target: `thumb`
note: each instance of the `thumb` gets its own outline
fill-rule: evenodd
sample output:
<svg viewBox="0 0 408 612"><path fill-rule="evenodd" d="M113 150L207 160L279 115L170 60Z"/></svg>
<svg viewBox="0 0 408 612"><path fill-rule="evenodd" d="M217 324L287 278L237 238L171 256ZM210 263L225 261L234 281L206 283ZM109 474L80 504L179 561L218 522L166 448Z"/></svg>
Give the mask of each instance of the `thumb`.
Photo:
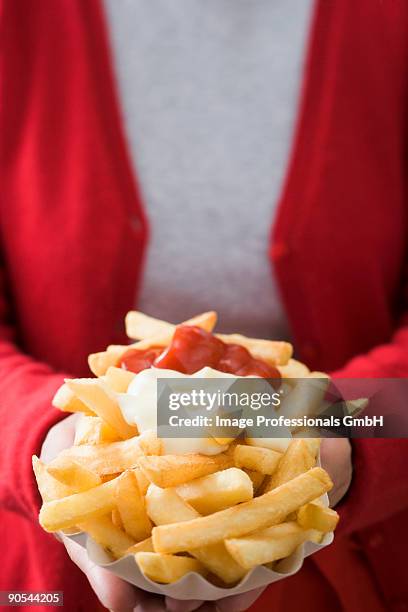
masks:
<svg viewBox="0 0 408 612"><path fill-rule="evenodd" d="M99 600L104 607L115 612L130 612L142 601L142 595L130 584L122 580L107 570L98 566L89 559L86 549L82 547L77 543L64 536L63 537L63 542L71 559L85 574L92 588L96 594Z"/></svg>
<svg viewBox="0 0 408 612"><path fill-rule="evenodd" d="M347 438L327 438L322 440L321 449L321 462L323 467L329 474L333 482L333 488L329 493L330 505L334 507L346 493L351 483L352 476L351 445Z"/></svg>

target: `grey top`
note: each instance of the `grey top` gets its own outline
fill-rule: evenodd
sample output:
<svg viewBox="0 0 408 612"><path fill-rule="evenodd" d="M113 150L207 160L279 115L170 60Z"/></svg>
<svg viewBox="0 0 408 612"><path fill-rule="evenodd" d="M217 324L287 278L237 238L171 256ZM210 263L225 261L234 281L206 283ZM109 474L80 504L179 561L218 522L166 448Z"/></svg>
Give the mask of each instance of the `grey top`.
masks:
<svg viewBox="0 0 408 612"><path fill-rule="evenodd" d="M270 232L285 173L296 115L305 48L311 15L312 0L104 0L127 138L151 227L151 241L148 250L144 281L138 307L149 314L177 322L208 309L216 309L220 316L220 329L262 337L288 337L288 331L267 253Z"/></svg>

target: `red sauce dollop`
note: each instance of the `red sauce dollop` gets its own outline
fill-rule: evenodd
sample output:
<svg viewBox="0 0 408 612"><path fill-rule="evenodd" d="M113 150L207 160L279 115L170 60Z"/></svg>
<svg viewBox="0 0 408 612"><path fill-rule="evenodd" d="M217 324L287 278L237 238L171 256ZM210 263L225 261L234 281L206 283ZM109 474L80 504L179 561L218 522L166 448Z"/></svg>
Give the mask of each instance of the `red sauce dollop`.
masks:
<svg viewBox="0 0 408 612"><path fill-rule="evenodd" d="M239 345L225 343L211 333L196 326L181 325L177 327L171 343L166 349L160 348L150 348L146 350L130 349L120 359L119 366L130 371L137 373L152 366L165 369L171 369L186 374L192 374L207 366L211 367L220 371L242 376L259 376L265 378L281 378L278 370L261 360L253 358L247 349Z"/></svg>

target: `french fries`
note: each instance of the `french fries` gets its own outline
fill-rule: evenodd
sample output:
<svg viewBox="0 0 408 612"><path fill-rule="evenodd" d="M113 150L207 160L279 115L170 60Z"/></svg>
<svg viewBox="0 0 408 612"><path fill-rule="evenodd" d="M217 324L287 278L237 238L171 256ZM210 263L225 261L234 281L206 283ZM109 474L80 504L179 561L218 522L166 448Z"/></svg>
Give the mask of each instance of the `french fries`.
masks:
<svg viewBox="0 0 408 612"><path fill-rule="evenodd" d="M214 543L222 539L238 537L247 533L273 525L283 521L285 517L303 505L319 497L331 489L333 485L327 473L322 468L313 468L306 473L302 474L267 493L237 506L223 510L208 516L181 523L154 527L152 533L154 549L160 552L179 552Z"/></svg>
<svg viewBox="0 0 408 612"><path fill-rule="evenodd" d="M306 365L294 359L290 358L285 365L279 365L278 369L282 377L282 378L289 379L291 378L296 379L307 377L310 372Z"/></svg>
<svg viewBox="0 0 408 612"><path fill-rule="evenodd" d="M140 340L157 336L165 336L174 332L176 326L169 323L149 316L139 311L131 311L126 314L125 321L126 333L129 338L136 340Z"/></svg>
<svg viewBox="0 0 408 612"><path fill-rule="evenodd" d="M312 415L319 414L323 399L329 384L330 380L328 376L321 372L311 372L304 378L298 380L295 386L283 399L280 405L280 412L287 417L294 418L300 417L303 415Z"/></svg>
<svg viewBox="0 0 408 612"><path fill-rule="evenodd" d="M227 539L225 542L226 548L233 558L244 568L248 570L255 566L266 564L287 557L301 544L310 538L312 540L316 539L316 534L302 529L296 522L288 522L276 525L243 537L234 539Z"/></svg>
<svg viewBox="0 0 408 612"><path fill-rule="evenodd" d="M104 379L108 387L113 391L119 393L125 393L127 390L131 381L132 381L135 376L133 372L112 366L107 369L105 374Z"/></svg>
<svg viewBox="0 0 408 612"><path fill-rule="evenodd" d="M310 502L310 503L300 508L297 513L297 522L303 529L307 530L309 529L316 530L323 533L333 532L336 527L339 520L339 516L337 512L324 506L318 502Z"/></svg>
<svg viewBox="0 0 408 612"><path fill-rule="evenodd" d="M152 529L152 524L146 512L144 499L139 488L137 478L132 470L126 470L122 475L118 477L115 492L115 499L118 511L124 530L133 537L135 541L140 541L149 537Z"/></svg>
<svg viewBox="0 0 408 612"><path fill-rule="evenodd" d="M312 456L315 461L319 452L321 443L321 439L319 438L305 438L304 441L308 448L309 452Z"/></svg>
<svg viewBox="0 0 408 612"><path fill-rule="evenodd" d="M148 316L138 311L130 311L125 318L126 332L129 338L143 340L160 337L164 339L165 344L157 344L157 346L165 346L170 342L175 330L177 326ZM200 327L206 331L211 332L216 324L217 318L217 314L213 311L209 311L196 316L191 319L185 321L180 325L188 325Z"/></svg>
<svg viewBox="0 0 408 612"><path fill-rule="evenodd" d="M254 494L257 493L261 486L263 482L265 477L262 473L244 468L244 470L248 475L252 482Z"/></svg>
<svg viewBox="0 0 408 612"><path fill-rule="evenodd" d="M174 488L162 489L151 484L146 499L148 512L150 517L156 525L163 525L188 521L199 517L201 515L180 497ZM217 543L187 551L200 561L207 569L220 578L224 583L229 584L234 583L241 579L245 574L243 568L231 557L226 548L224 542L217 542Z"/></svg>
<svg viewBox="0 0 408 612"><path fill-rule="evenodd" d="M61 483L61 482L53 477L49 472L46 465L36 456L32 456L33 469L36 479L38 488L43 501L45 502L66 497L77 492L73 486Z"/></svg>
<svg viewBox="0 0 408 612"><path fill-rule="evenodd" d="M90 369L95 375L99 377L104 375L110 366L116 366L125 352L132 348L142 350L153 347L165 347L170 343L176 327L175 325L167 324L167 328L160 325L159 332L152 335L141 331L143 329L138 321L134 330L131 327L133 324L134 315L129 315L129 322L127 332L130 337L134 336L138 337L141 335L146 336L138 342L128 345L114 345L108 346L107 350L92 354L88 358L88 362ZM204 313L182 323L184 325L195 325L211 332L216 322L217 316L215 312L211 311ZM149 317L152 326L154 320ZM159 322L160 324L165 322Z"/></svg>
<svg viewBox="0 0 408 612"><path fill-rule="evenodd" d="M114 429L118 433L121 438L126 439L133 437L138 433L135 427L128 425L123 417L114 392L108 386L102 379L74 379L65 381L68 387L89 409L100 417Z"/></svg>
<svg viewBox="0 0 408 612"><path fill-rule="evenodd" d="M47 469L52 476L64 484L72 486L77 492L86 490L96 486L102 483L101 477L96 473L86 467L75 462L67 457L57 457Z"/></svg>
<svg viewBox="0 0 408 612"><path fill-rule="evenodd" d="M80 523L78 526L81 530L86 532L100 545L115 558L119 558L124 555L125 551L134 545L134 540L122 530L113 524L112 519L108 516L102 516Z"/></svg>
<svg viewBox="0 0 408 612"><path fill-rule="evenodd" d="M144 435L121 441L96 445L86 445L74 446L61 452L57 458L68 458L96 473L102 476L118 473L130 468L137 467L138 461L144 454L161 452L161 442L154 436ZM52 467L56 459L48 465Z"/></svg>
<svg viewBox="0 0 408 612"><path fill-rule="evenodd" d="M76 396L74 392L70 389L65 382L57 391L52 401L52 405L62 411L69 412L81 412L87 415L94 415L95 413Z"/></svg>
<svg viewBox="0 0 408 612"><path fill-rule="evenodd" d="M233 456L235 464L238 467L245 468L259 472L264 475L268 474L270 475L274 473L282 456L282 454L275 451L259 447L243 445L240 444L235 447Z"/></svg>
<svg viewBox="0 0 408 612"><path fill-rule="evenodd" d="M116 367L121 357L128 349L133 347L135 345L119 345L106 348L108 350L90 354L88 357L88 364L91 371L95 376L99 377L103 376L110 367Z"/></svg>
<svg viewBox="0 0 408 612"><path fill-rule="evenodd" d="M146 496L147 491L150 484L149 480L138 466L134 468L133 467L133 471L137 480L139 489L142 495Z"/></svg>
<svg viewBox="0 0 408 612"><path fill-rule="evenodd" d="M126 318L126 327L127 335L133 339L142 339L137 343L125 346L112 345L105 351L90 355L88 361L91 371L97 376L103 376L109 367L116 366L122 355L130 348L146 349L152 347L165 347L171 342L176 326L166 322L154 319L136 311L131 311ZM228 344L234 343L245 347L255 358L261 359L270 365L284 365L288 363L293 351L292 344L285 342L250 338L237 334L215 334L219 339ZM193 325L201 327L207 331L213 331L217 318L216 313L212 311L198 316L182 323L184 325Z"/></svg>
<svg viewBox="0 0 408 612"><path fill-rule="evenodd" d="M287 449L291 442L291 438L255 438L247 437L245 441L247 445L254 446L264 448L277 452L284 453Z"/></svg>
<svg viewBox="0 0 408 612"><path fill-rule="evenodd" d="M195 572L204 576L207 572L200 562L190 557L172 555L153 552L138 552L135 556L136 563L144 574L148 578L159 583L167 584L179 580L185 575L190 572Z"/></svg>
<svg viewBox="0 0 408 612"><path fill-rule="evenodd" d="M99 417L95 416L87 416L83 415L77 423L75 432L74 445L89 444L99 444L117 441L121 439L115 430Z"/></svg>
<svg viewBox="0 0 408 612"><path fill-rule="evenodd" d="M154 552L152 540L152 538L150 537L146 539L139 542L138 542L127 549L123 554L126 555L132 555L136 554L138 552Z"/></svg>
<svg viewBox="0 0 408 612"><path fill-rule="evenodd" d="M114 508L111 515L112 521L115 526L123 530L123 525L119 512L117 508Z"/></svg>
<svg viewBox="0 0 408 612"><path fill-rule="evenodd" d="M248 500L253 497L253 486L250 477L242 470L235 468L229 468L191 481L181 485L176 488L177 493L196 510L203 515L210 514Z"/></svg>
<svg viewBox="0 0 408 612"><path fill-rule="evenodd" d="M315 463L315 458L309 450L306 440L300 439L293 439L281 459L274 474L264 484L263 491L268 492L312 468Z"/></svg>
<svg viewBox="0 0 408 612"><path fill-rule="evenodd" d="M129 345L109 345L106 350L89 356L89 365L96 378L66 380L53 399L53 405L63 411L82 413L77 423L73 447L63 450L47 466L34 455L33 468L43 503L39 517L40 524L47 532L83 530L117 561L127 557L125 563L133 563L133 558L143 574L149 579L162 584L172 584L191 572L196 572L219 586L232 586L244 578L248 571L259 565L269 566L288 556L306 541L320 542L324 535L334 530L338 520L338 514L322 504L321 498L332 486L329 475L316 465L320 442L317 436L303 439L304 431L287 429L287 438L253 438L250 427L235 439L228 428L217 429L210 439L212 444L196 444L192 438L181 448L176 439L160 439L154 430L147 430L151 421L142 383L141 402L130 405L129 420L133 410L140 410L139 431L124 419L118 397L126 392L137 374L119 367L122 355L130 349L167 348L178 326L132 310L126 317L126 333L135 342ZM292 358L292 346L286 342L250 338L237 334L215 334L222 342L244 346L253 357L277 368L283 378L282 400L279 410L288 415L318 413L329 381L325 374L309 371L306 365ZM217 320L216 312L210 311L188 320L181 325L195 325L211 333ZM132 394L138 394L137 385L132 385Z"/></svg>
<svg viewBox="0 0 408 612"><path fill-rule="evenodd" d="M292 355L293 349L292 345L289 342L266 340L250 338L237 334L232 334L228 335L224 334L215 334L219 339L228 344L237 344L243 346L250 352L253 357L264 361L268 364L274 366L287 364Z"/></svg>
<svg viewBox="0 0 408 612"><path fill-rule="evenodd" d="M146 508L148 515L155 525L165 525L194 519L200 516L198 512L183 499L174 488L163 489L151 483L146 495Z"/></svg>
<svg viewBox="0 0 408 612"><path fill-rule="evenodd" d="M138 464L143 472L150 481L158 486L163 488L176 486L232 466L233 464L232 458L222 453L211 457L197 454L179 455L145 456L139 458Z"/></svg>
<svg viewBox="0 0 408 612"><path fill-rule="evenodd" d="M112 511L115 507L115 501L114 496L117 480L116 478L86 491L74 494L69 496L44 503L40 511L39 520L42 527L47 531L52 532L67 528L99 517Z"/></svg>

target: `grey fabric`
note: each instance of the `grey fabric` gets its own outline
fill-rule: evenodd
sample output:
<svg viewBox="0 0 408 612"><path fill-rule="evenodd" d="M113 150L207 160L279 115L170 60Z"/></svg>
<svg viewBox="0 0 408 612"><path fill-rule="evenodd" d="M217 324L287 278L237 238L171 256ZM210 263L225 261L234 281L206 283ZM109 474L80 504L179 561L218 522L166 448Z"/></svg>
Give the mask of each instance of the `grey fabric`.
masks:
<svg viewBox="0 0 408 612"><path fill-rule="evenodd" d="M152 230L139 308L150 314L177 322L207 309L215 308L220 314L220 327L225 331L238 331L260 337L283 337L289 335L267 254L269 234L286 169L297 108L305 45L309 28L312 0L104 0L127 138Z"/></svg>

